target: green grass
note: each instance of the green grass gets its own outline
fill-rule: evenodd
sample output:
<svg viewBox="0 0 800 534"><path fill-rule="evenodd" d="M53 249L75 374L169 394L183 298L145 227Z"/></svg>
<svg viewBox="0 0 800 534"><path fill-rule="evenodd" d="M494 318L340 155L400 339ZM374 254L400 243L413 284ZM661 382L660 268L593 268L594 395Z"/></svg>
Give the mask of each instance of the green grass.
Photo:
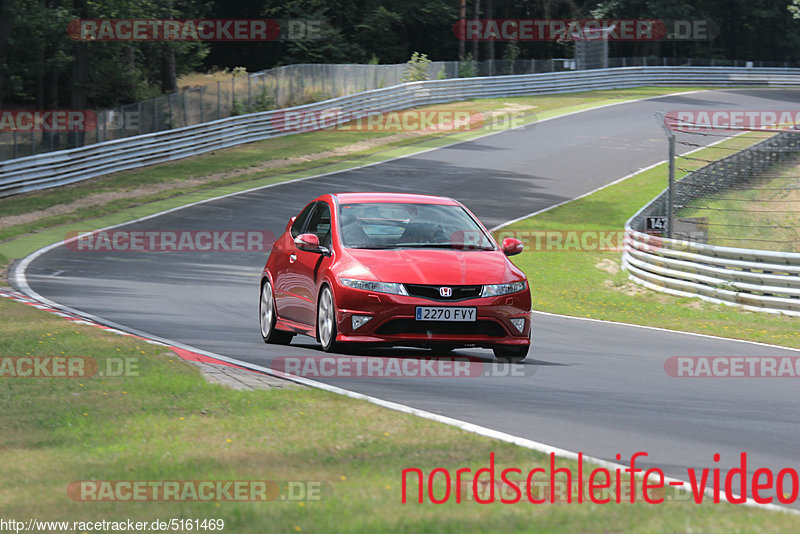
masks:
<svg viewBox="0 0 800 534"><path fill-rule="evenodd" d="M0 378L0 481L0 517L6 519L144 521L176 519L224 519L226 533L296 532L596 532L600 523L607 532L733 532L797 530L800 520L796 516L731 505L696 504L685 501L660 504L508 504L448 503L444 505L401 503L401 470L415 466L427 473L440 466L449 469L487 467L490 454L495 453L497 469L550 467L545 455L367 403L312 389L281 389L241 392L206 383L195 367L157 347L87 326L77 325L27 306L0 298L0 356L78 356L94 358L102 370L112 358L136 362L136 373L127 376L76 378ZM319 482L323 490L318 500L249 502L83 502L70 499L66 491L71 483L85 480L124 481L206 480L215 481L248 480ZM577 471L574 461L558 461L557 466ZM443 495L445 487L437 483L436 495Z"/></svg>
<svg viewBox="0 0 800 534"><path fill-rule="evenodd" d="M773 166L758 177L710 196L695 200L687 207L677 212L678 217L703 217L707 219L709 231L709 244L733 247L772 250L783 252L800 252L800 210L797 205L800 200L800 180L798 174L799 159Z"/></svg>
<svg viewBox="0 0 800 534"><path fill-rule="evenodd" d="M696 298L680 298L645 289L629 281L626 272L620 270L621 252L608 252L593 250L573 250L529 250L514 258L514 262L527 273L530 279L534 309L553 313L651 326L796 347L800 347L800 336L796 319L765 313L749 312L730 306L711 304ZM621 233L626 220L665 188L667 177L666 163L588 196L503 228L497 235L502 236L516 234L535 245L527 232L562 231L604 231ZM735 138L715 148L705 149L696 156L712 160L728 154L731 148L741 148L751 143L752 139Z"/></svg>

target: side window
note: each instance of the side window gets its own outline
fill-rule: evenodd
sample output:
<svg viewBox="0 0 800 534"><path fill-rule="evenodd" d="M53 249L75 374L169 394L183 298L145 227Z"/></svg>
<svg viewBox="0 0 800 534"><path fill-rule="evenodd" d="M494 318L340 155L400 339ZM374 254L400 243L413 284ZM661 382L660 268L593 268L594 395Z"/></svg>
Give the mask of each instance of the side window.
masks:
<svg viewBox="0 0 800 534"><path fill-rule="evenodd" d="M319 239L320 244L330 248L331 240L331 221L330 208L326 202L318 202L316 208L309 219L305 232L316 234Z"/></svg>
<svg viewBox="0 0 800 534"><path fill-rule="evenodd" d="M307 206L304 209L297 217L291 228L291 234L292 238L296 238L300 234L301 234L306 221L308 219L309 215L316 203L312 202Z"/></svg>

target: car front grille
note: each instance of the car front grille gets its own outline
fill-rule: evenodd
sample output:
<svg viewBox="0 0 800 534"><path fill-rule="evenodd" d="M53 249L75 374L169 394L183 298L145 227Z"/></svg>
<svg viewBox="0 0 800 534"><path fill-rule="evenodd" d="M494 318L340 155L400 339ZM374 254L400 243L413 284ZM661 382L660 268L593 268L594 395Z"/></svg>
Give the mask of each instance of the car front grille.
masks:
<svg viewBox="0 0 800 534"><path fill-rule="evenodd" d="M405 334L442 335L477 336L500 337L507 335L501 325L494 321L488 320L480 320L473 322L450 322L428 321L418 321L414 319L393 319L380 326L376 331L376 335L401 335Z"/></svg>
<svg viewBox="0 0 800 534"><path fill-rule="evenodd" d="M482 285L456 286L422 285L411 284L404 284L409 295L430 300L452 302L480 297L482 290ZM442 297L439 291L441 287L449 287L452 291L451 297Z"/></svg>

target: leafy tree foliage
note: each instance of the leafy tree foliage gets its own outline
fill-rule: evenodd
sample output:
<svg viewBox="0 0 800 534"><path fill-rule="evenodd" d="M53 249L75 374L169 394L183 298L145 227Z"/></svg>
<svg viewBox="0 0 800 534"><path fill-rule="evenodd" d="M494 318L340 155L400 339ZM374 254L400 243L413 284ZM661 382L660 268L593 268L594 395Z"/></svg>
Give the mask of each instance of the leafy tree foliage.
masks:
<svg viewBox="0 0 800 534"><path fill-rule="evenodd" d="M176 77L202 68L244 66L251 72L275 66L296 63L403 63L416 51L435 60L459 60L459 44L452 30L463 5L467 18L528 19L553 18L606 18L680 20L711 20L719 33L712 41L612 42L611 56L638 56L645 55L779 61L800 60L800 0L402 0L162 0L0 0L0 106L52 109L62 107L106 107L135 101L176 89ZM283 39L272 42L78 42L69 38L65 29L70 20L77 19L142 19L185 18L310 20L321 21L321 32L316 39ZM514 59L571 57L573 44L566 42L512 42L467 44L461 49L478 61L491 57Z"/></svg>

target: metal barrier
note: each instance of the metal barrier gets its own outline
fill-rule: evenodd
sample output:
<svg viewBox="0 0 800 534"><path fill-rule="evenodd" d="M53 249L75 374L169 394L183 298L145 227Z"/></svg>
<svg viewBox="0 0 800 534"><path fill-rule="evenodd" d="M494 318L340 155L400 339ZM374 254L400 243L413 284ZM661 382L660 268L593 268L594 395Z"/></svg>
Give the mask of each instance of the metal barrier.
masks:
<svg viewBox="0 0 800 534"><path fill-rule="evenodd" d="M320 112L333 109L343 114L349 114L349 120L381 111L396 111L413 107L469 99L610 89L644 86L684 86L688 85L800 87L800 69L708 67L630 67L585 71L490 77L446 79L407 83L387 88L364 92L297 107L226 118L207 123L0 162L0 197L68 184L116 172L174 160L264 139L295 133L282 127L280 118L288 111Z"/></svg>
<svg viewBox="0 0 800 534"><path fill-rule="evenodd" d="M740 306L746 309L800 316L800 253L780 252L717 246L683 240L662 238L644 232L646 217L665 214L668 193L666 189L625 223L625 247L622 264L633 281L652 289L678 296L697 297L713 302ZM682 197L690 198L694 189L701 188L707 194L722 190L773 164L783 161L788 151L796 153L800 134L787 132L773 137L695 171L676 183L676 205L682 205Z"/></svg>

